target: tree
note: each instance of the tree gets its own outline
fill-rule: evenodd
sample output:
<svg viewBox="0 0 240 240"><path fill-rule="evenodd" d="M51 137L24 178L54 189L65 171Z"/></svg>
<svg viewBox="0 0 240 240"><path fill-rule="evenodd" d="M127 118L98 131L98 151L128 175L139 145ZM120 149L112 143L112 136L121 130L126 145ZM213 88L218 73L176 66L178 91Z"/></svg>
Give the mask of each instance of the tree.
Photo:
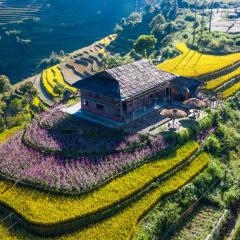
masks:
<svg viewBox="0 0 240 240"><path fill-rule="evenodd" d="M11 101L8 107L9 112L13 115L16 115L23 110L23 108L21 100L20 100L16 98L15 98L12 100Z"/></svg>
<svg viewBox="0 0 240 240"><path fill-rule="evenodd" d="M38 94L36 89L35 88L33 83L31 82L26 82L26 83L21 85L19 89L19 90L23 96L25 96L28 101L31 102Z"/></svg>
<svg viewBox="0 0 240 240"><path fill-rule="evenodd" d="M11 85L10 81L8 77L4 75L0 75L0 93L4 93L10 90L11 89Z"/></svg>
<svg viewBox="0 0 240 240"><path fill-rule="evenodd" d="M63 98L64 92L65 94L65 89L63 85L58 83L57 83L53 90L55 93L59 95L59 98Z"/></svg>
<svg viewBox="0 0 240 240"><path fill-rule="evenodd" d="M135 51L140 54L147 58L148 52L150 49L154 48L157 42L157 38L156 38L152 35L141 35L136 41L134 47Z"/></svg>
<svg viewBox="0 0 240 240"><path fill-rule="evenodd" d="M150 24L150 27L153 28L157 26L159 26L166 23L166 21L163 15L161 14L159 14L153 18Z"/></svg>
<svg viewBox="0 0 240 240"><path fill-rule="evenodd" d="M6 103L4 101L0 101L0 119L2 115L3 116L5 112L6 108Z"/></svg>
<svg viewBox="0 0 240 240"><path fill-rule="evenodd" d="M120 66L125 64L132 63L134 61L131 57L127 55L128 56L123 56L123 58L120 54L116 54L116 55L109 57L106 58L105 67L104 65L105 69L108 69Z"/></svg>
<svg viewBox="0 0 240 240"><path fill-rule="evenodd" d="M178 4L177 0L173 0L171 3L172 6L169 11L168 16L168 20L175 20L177 16L178 12Z"/></svg>

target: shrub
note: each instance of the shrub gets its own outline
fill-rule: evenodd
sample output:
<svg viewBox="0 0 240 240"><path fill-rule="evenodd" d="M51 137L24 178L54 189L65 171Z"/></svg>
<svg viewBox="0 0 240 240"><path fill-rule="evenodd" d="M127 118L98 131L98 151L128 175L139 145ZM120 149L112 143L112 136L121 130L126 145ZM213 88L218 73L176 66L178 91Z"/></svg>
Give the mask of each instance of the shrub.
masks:
<svg viewBox="0 0 240 240"><path fill-rule="evenodd" d="M214 155L219 155L219 154L221 151L221 145L217 138L214 136L210 136L207 140L205 145L205 149L209 152Z"/></svg>

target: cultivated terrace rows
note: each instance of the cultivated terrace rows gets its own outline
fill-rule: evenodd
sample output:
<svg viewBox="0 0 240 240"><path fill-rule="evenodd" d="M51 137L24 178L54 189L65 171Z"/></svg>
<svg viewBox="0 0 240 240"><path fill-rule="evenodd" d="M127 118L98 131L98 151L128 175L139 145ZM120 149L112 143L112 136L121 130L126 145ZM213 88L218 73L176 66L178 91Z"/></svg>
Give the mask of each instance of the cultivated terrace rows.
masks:
<svg viewBox="0 0 240 240"><path fill-rule="evenodd" d="M215 226L221 216L223 212L223 211L215 207L208 205L210 206L203 206L205 205L201 206L191 215L187 221L188 222L181 227L180 227L179 231L176 231L176 233L172 238L172 240L192 240L205 239L210 232Z"/></svg>
<svg viewBox="0 0 240 240"><path fill-rule="evenodd" d="M1 159L0 157L1 175L6 178L0 181L0 208L4 211L3 220L0 224L0 231L2 239L37 239L36 235L42 236L38 239L80 239L123 240L130 239L138 229L140 220L163 198L180 189L206 168L211 160L211 156L203 151L201 143L188 137L181 133L177 136L185 143L176 149L171 149L171 154L167 153L168 145L162 143L161 139L151 142L151 147L142 146L138 138L130 141L137 142L140 147L128 152L125 148L126 144L121 143L123 151L118 152L119 155L110 155L109 159L95 158L93 163L87 158L77 158L66 159L61 156L48 153L43 154L38 148L23 141L23 130L17 128L6 132L0 136ZM203 91L212 91L216 89L220 89L220 97L225 99L235 94L240 88L238 63L240 59L240 53L223 56L204 55L189 49L185 44L179 44L178 48L183 54L159 65L160 69L191 77L197 77L204 76L221 71L221 75L207 78ZM50 99L57 97L54 91L57 83L61 84L65 89L74 92L70 82L64 78L65 74L63 69L68 68L68 74L87 74L93 74L96 62L100 62L98 54L105 55L104 47L115 38L110 37L101 41L82 52L76 52L64 63L50 68L42 72L41 82ZM197 224L204 226L207 215L213 223L219 215L209 207L202 210L180 231L180 236L187 237L184 228L191 228L189 239L197 234L194 229ZM201 132L205 132L212 128L213 122L211 115L201 121L203 125ZM25 157L21 156L19 149L24 150ZM225 89L220 87L225 84L231 82ZM58 147L53 141L48 142L54 147ZM9 230L13 224L17 224L15 229ZM75 65L85 66L85 71L80 67ZM80 170L86 172L81 172L81 176L77 175ZM43 171L47 167L49 171ZM62 188L64 192L58 192ZM50 178L43 173L49 174ZM76 194L72 194L75 190Z"/></svg>
<svg viewBox="0 0 240 240"><path fill-rule="evenodd" d="M8 24L11 23L23 20L29 19L35 16L37 12L41 9L44 3L43 1L39 0L32 0L27 2L25 1L17 1L17 3L13 3L7 4L5 0L1 0L3 1L0 1L0 25Z"/></svg>

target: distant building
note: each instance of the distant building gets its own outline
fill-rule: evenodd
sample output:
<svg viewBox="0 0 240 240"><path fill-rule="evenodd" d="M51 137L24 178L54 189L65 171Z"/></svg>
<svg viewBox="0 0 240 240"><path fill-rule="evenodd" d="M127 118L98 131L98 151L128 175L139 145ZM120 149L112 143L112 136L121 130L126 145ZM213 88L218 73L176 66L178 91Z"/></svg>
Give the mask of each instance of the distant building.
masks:
<svg viewBox="0 0 240 240"><path fill-rule="evenodd" d="M80 81L72 85L81 91L81 104L82 111L86 111L96 115L106 117L116 121L124 122L128 122L142 113L152 108L156 107L156 105L165 101L182 101L195 96L201 83L199 80L179 76L166 72L158 70L150 61L144 59L139 61L104 71Z"/></svg>

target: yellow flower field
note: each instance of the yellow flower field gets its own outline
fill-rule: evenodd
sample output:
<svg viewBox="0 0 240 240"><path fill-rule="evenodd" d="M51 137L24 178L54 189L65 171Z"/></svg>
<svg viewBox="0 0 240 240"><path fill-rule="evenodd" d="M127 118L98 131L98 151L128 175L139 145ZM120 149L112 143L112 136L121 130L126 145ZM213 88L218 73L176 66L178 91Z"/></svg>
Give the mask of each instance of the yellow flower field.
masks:
<svg viewBox="0 0 240 240"><path fill-rule="evenodd" d="M213 55L202 54L196 51L192 50L187 47L185 43L179 43L176 47L182 54L172 59L166 61L162 63L157 66L160 70L171 72L175 74L190 77L196 77L217 71L232 65L240 60L240 53L235 53L221 56Z"/></svg>
<svg viewBox="0 0 240 240"><path fill-rule="evenodd" d="M43 85L46 90L51 96L55 97L59 96L54 92L54 89L57 85L58 84L62 85L65 89L67 89L73 92L77 92L77 89L72 87L66 83L61 72L58 67L58 65L51 67L43 71L42 75L42 79Z"/></svg>
<svg viewBox="0 0 240 240"><path fill-rule="evenodd" d="M42 73L42 82L45 89L49 94L50 95L53 97L57 97L58 95L54 92L52 87L49 83L47 77L47 72L45 69Z"/></svg>
<svg viewBox="0 0 240 240"><path fill-rule="evenodd" d="M39 98L37 97L36 96L33 100L32 104L36 107L40 107L39 106L41 102Z"/></svg>
<svg viewBox="0 0 240 240"><path fill-rule="evenodd" d="M142 189L155 180L187 159L191 156L199 149L199 143L191 141L178 149L174 155L170 157L160 159L160 160L148 163L112 181L108 184L91 193L85 195L73 197L59 196L48 194L35 190L29 190L23 187L14 187L0 195L0 202L6 203L8 205L31 222L42 224L51 224L61 222L79 217L83 217L90 214L94 214L95 212L104 208L108 208ZM4 181L0 181L0 189L4 190L9 187L9 184Z"/></svg>
<svg viewBox="0 0 240 240"><path fill-rule="evenodd" d="M240 81L238 82L222 92L220 95L223 99L225 99L232 96L240 90Z"/></svg>
<svg viewBox="0 0 240 240"><path fill-rule="evenodd" d="M130 239L137 229L139 221L142 215L148 212L162 197L175 191L182 187L202 170L206 167L209 162L209 157L207 153L202 153L197 157L185 168L176 173L174 176L164 182L154 190L135 203L130 206L121 212L110 218L104 221L77 232L67 235L63 235L54 239L65 240L126 240ZM18 237L15 239L38 239L27 233L18 231L13 235ZM43 238L46 240L51 238Z"/></svg>
<svg viewBox="0 0 240 240"><path fill-rule="evenodd" d="M115 40L117 36L116 34L111 34L113 35L109 35L109 36L104 38L99 41L100 44L105 44L103 45L108 46L111 42Z"/></svg>
<svg viewBox="0 0 240 240"><path fill-rule="evenodd" d="M13 233L12 233L9 231L8 231L6 226L2 224L0 226L0 234L1 240L18 240L17 236Z"/></svg>
<svg viewBox="0 0 240 240"><path fill-rule="evenodd" d="M65 83L63 76L57 65L46 69L46 74L47 80L50 86L54 89L54 87L58 84L60 84L65 88L74 92L78 91L77 90L77 89L72 87Z"/></svg>
<svg viewBox="0 0 240 240"><path fill-rule="evenodd" d="M47 78L50 85L54 88L57 84L57 83L62 85L64 88L74 92L78 91L77 90L76 88L72 87L67 84L66 83L61 72L58 67L59 66L54 66L48 69L47 70Z"/></svg>
<svg viewBox="0 0 240 240"><path fill-rule="evenodd" d="M0 144L1 144L13 135L20 130L24 128L24 126L17 126L19 127L15 127L11 129L7 130L2 133L0 133Z"/></svg>
<svg viewBox="0 0 240 240"><path fill-rule="evenodd" d="M237 78L235 77L240 77L240 68L239 68L234 71L230 73L220 77L207 81L205 88L207 90L211 90L215 89L220 86L229 81L232 79Z"/></svg>

